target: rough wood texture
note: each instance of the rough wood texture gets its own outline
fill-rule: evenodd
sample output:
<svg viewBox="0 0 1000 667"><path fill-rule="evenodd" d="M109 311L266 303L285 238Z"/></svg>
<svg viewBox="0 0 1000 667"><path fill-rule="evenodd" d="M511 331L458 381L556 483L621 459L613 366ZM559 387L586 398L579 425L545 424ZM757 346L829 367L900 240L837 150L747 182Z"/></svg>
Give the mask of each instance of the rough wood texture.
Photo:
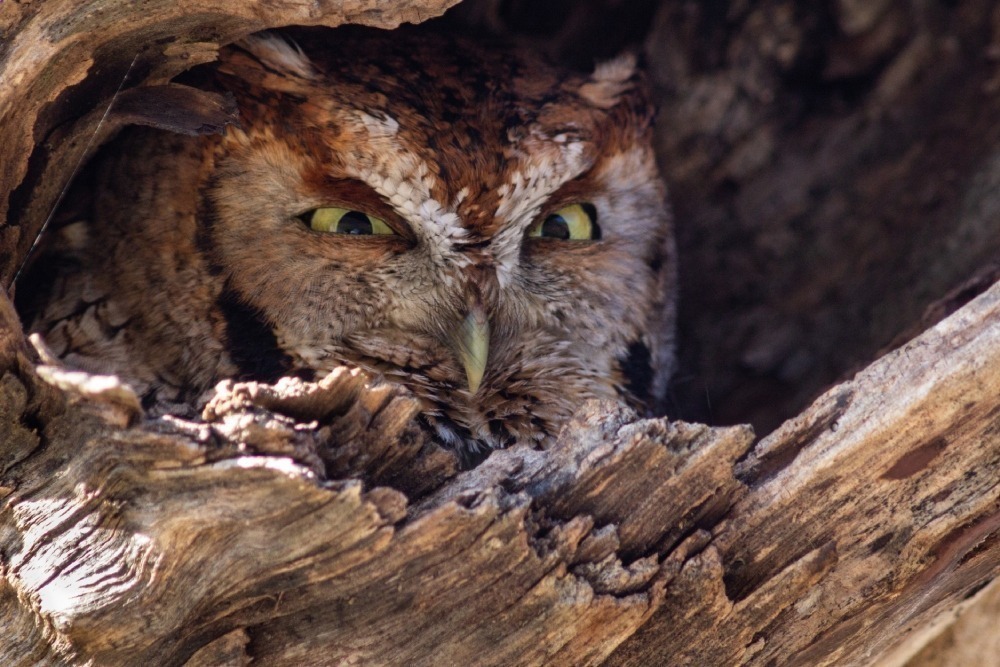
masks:
<svg viewBox="0 0 1000 667"><path fill-rule="evenodd" d="M863 664L892 646L912 627L920 627L995 577L1000 563L1000 480L995 472L1000 464L999 375L991 368L1000 361L1000 288L995 287L966 308L907 345L879 360L851 381L833 388L803 413L760 442L738 467L739 477L751 486L751 492L734 506L701 565L723 576L712 584L702 574L693 578L687 594L727 611L723 622L690 623L684 629L694 664ZM647 638L665 633L675 612L684 610L685 603L644 627L622 650L622 664L648 664ZM710 631L728 639L732 653L721 654L697 638Z"/></svg>
<svg viewBox="0 0 1000 667"><path fill-rule="evenodd" d="M22 620L23 644L0 643L2 664L35 664L36 657L102 664L181 664L212 642L236 635L256 664L327 664L359 660L367 664L596 664L642 624L662 601L666 579L680 563L678 545L698 523L712 524L742 491L731 466L752 441L750 431L636 420L625 408L594 404L551 452L514 448L455 478L454 457L431 446L398 449L410 465L390 475L412 490L412 501L395 489L365 486L360 480L325 481L328 460L338 469L344 453L364 441L375 455L350 471L368 480L384 474L386 457L376 447L399 443L409 413L404 395L345 372L318 384L284 382L272 388L253 384L222 387L197 423L164 416L127 431L108 412L106 386L100 394L62 374L70 404L38 416L35 432L20 425L28 399L26 378L9 371L0 383L2 403L11 407L0 427L5 495L0 521L7 529L0 540L6 582L19 595L6 597L4 616ZM656 554L661 550L675 554L663 564ZM30 634L38 627L48 628L44 638Z"/></svg>
<svg viewBox="0 0 1000 667"><path fill-rule="evenodd" d="M26 344L9 301L0 294L0 664L190 665L301 664L778 665L993 665L1000 545L1000 286L970 301L994 282L1000 183L1000 10L987 0L964 2L701 3L641 0L622 22L620 0L560 0L547 3L463 2L464 20L527 33L526 40L582 67L630 42L644 42L663 105L660 148L677 207L685 295L677 414L720 421L752 419L764 432L793 417L756 445L747 427L718 428L658 420L640 421L617 405L588 405L549 452L512 448L465 472L414 423L415 404L404 390L345 371L321 383L226 384L188 419L140 413L127 386L66 371ZM357 22L386 26L436 15L453 1L198 4L5 0L0 8L0 274L6 286L78 162L125 122L159 123L187 131L212 131L229 120L226 101L168 83L181 69L212 59L219 45L266 26ZM887 343L894 351L793 415L847 369L862 367ZM117 104L99 125L123 79Z"/></svg>
<svg viewBox="0 0 1000 667"><path fill-rule="evenodd" d="M637 421L628 410L612 405L588 405L549 452L516 448L496 453L477 469L455 475L454 459L427 443L399 450L410 465L386 465L378 443L400 442L409 411L402 391L344 372L321 384L224 385L197 422L162 416L123 430L109 387L62 376L63 399L41 403L41 393L56 394L35 376L21 346L0 382L3 505L0 511L5 638L0 647L2 664L204 664L215 651L260 664L523 664L862 665L896 646L908 629L929 624L1000 573L1000 482L995 474L1000 458L1000 287L995 287L942 323L831 391L748 453L753 435L747 428L712 428L657 420ZM327 462L362 479L329 480ZM361 482L381 475L411 493ZM365 460L359 440L379 454Z"/></svg>

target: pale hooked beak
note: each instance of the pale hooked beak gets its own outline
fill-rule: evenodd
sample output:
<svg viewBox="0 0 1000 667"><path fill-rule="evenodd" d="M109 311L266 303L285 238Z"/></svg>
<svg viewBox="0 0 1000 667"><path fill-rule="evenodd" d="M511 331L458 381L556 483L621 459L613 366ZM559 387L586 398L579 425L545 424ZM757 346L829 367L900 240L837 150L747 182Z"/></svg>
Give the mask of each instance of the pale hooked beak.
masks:
<svg viewBox="0 0 1000 667"><path fill-rule="evenodd" d="M489 350L490 334L488 319L484 310L479 306L475 306L470 311L460 326L456 338L456 350L460 361L465 369L470 393L476 393L481 384L485 373Z"/></svg>

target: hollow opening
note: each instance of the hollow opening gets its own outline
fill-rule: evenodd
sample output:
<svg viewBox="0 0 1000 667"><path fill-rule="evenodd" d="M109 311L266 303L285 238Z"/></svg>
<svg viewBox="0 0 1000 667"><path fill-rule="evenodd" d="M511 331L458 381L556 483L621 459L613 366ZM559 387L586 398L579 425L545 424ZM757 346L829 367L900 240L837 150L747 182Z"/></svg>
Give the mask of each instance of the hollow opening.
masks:
<svg viewBox="0 0 1000 667"><path fill-rule="evenodd" d="M834 2L792 9L778 3L747 4L593 0L540 5L513 0L465 1L436 21L439 29L498 33L579 72L626 49L639 53L660 107L655 134L658 160L669 189L676 230L679 279L678 364L669 389L668 416L716 425L750 422L761 436L798 412L825 389L935 322L987 287L996 275L990 264L1000 233L996 192L1000 187L1000 132L995 63L981 57L993 36L986 30L989 3L972 3L960 16L958 6L931 3L903 16L894 2L877 11ZM18 286L18 306L26 317L41 281L37 272ZM63 228L75 202L63 201L49 233ZM85 167L77 183L90 177Z"/></svg>

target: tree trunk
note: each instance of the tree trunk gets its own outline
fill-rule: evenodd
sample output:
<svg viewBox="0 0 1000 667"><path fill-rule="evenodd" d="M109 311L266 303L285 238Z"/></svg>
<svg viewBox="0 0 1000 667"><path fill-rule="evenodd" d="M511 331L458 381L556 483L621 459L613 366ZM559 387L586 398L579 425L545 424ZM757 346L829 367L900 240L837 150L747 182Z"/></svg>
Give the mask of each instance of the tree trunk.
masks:
<svg viewBox="0 0 1000 667"><path fill-rule="evenodd" d="M26 341L10 300L0 294L0 664L191 665L425 664L542 665L993 665L1000 564L1000 298L994 250L1000 237L1000 11L987 1L936 2L709 3L595 0L549 4L467 0L445 19L455 26L488 25L573 66L641 41L662 104L658 147L676 205L682 266L682 344L673 415L718 424L752 421L763 438L746 426L710 426L663 419L641 420L617 404L586 404L549 451L512 446L466 472L415 425L417 403L402 389L345 369L320 382L224 383L195 420L144 414L133 392L115 380L70 372ZM436 16L455 2L148 3L7 0L0 10L0 276L8 288L67 185L92 152L126 122L145 122L194 132L215 131L232 118L226 101L169 81L251 31L285 25L357 22L386 27ZM184 100L184 119L159 117L163 96Z"/></svg>

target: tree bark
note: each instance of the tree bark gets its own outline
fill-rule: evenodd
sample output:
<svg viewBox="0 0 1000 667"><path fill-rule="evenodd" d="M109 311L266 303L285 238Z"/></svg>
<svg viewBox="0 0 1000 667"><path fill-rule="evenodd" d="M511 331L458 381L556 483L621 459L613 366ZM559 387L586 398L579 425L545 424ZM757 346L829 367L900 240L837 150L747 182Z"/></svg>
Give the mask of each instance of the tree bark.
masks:
<svg viewBox="0 0 1000 667"><path fill-rule="evenodd" d="M798 10L793 3L635 2L632 20L606 27L622 6L613 0L574 2L573 17L554 33L530 32L546 15L535 3L465 2L451 21L522 31L520 38L571 64L643 39L663 107L659 146L678 212L684 295L682 365L675 412L720 423L749 418L767 436L756 441L752 428L640 419L621 405L588 403L546 452L515 446L466 471L418 427L416 401L403 389L346 369L320 382L224 383L193 418L144 414L134 393L115 379L74 373L25 340L10 300L0 294L0 664L190 665L427 664L540 665L902 665L993 664L1000 549L1000 293L991 249L997 242L1000 12L988 3L829 2ZM259 29L284 25L360 22L387 27L440 14L451 2L151 3L37 1L0 4L0 273L7 287L78 166L124 122L142 122L190 132L214 131L232 119L228 101L169 82L182 69L213 59L219 46ZM187 111L181 119L157 113L165 96ZM862 371L813 397L852 367ZM708 386L714 408L698 404Z"/></svg>
<svg viewBox="0 0 1000 667"><path fill-rule="evenodd" d="M664 420L640 420L618 405L587 405L548 452L516 447L495 453L476 469L456 475L453 457L413 435L411 400L399 389L365 381L346 371L316 385L290 380L274 386L224 385L197 421L167 418L136 420L126 387L42 365L37 376L20 345L2 381L4 612L7 628L0 652L4 664L198 664L221 650L233 665L252 657L256 664L802 664L866 665L976 592L1000 573L998 482L1000 447L1000 290L999 286L825 396L752 449L752 432L744 427L714 428ZM337 462L355 479L328 480L325 462ZM393 481L395 488L362 483L361 478ZM350 451L362 437L367 451Z"/></svg>

